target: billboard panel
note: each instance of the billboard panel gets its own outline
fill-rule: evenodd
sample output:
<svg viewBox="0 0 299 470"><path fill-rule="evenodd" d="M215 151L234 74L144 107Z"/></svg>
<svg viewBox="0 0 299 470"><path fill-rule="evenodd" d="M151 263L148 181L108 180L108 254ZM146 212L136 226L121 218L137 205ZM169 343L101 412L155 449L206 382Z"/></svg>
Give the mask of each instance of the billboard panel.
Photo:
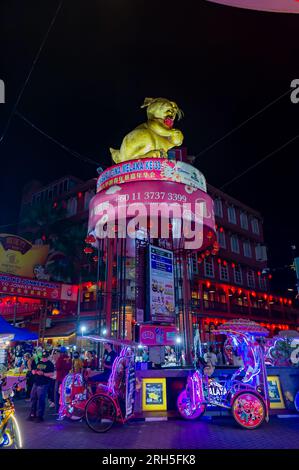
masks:
<svg viewBox="0 0 299 470"><path fill-rule="evenodd" d="M173 254L171 251L149 245L149 275L150 307L150 315L152 321L173 323L175 319L175 304L174 283L173 260Z"/></svg>

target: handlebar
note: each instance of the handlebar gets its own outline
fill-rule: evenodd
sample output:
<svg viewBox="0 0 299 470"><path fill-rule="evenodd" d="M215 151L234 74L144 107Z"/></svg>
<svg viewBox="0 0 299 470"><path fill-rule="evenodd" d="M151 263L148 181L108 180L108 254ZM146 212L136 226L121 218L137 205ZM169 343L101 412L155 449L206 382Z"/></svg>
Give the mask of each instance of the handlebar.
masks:
<svg viewBox="0 0 299 470"><path fill-rule="evenodd" d="M10 390L14 390L17 386L18 384L24 382L22 381L26 380L26 377L22 377L24 378L20 379L16 382L10 387L6 389L5 388L5 392ZM2 388L3 382L2 384L0 380L0 389L2 389ZM6 383L6 380L5 381Z"/></svg>

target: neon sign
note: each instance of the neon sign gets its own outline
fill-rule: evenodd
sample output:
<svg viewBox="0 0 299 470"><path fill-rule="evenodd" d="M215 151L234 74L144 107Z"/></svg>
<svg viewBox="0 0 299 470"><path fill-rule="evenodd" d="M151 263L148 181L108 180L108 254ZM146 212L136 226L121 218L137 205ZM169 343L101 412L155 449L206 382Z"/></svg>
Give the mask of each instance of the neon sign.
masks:
<svg viewBox="0 0 299 470"><path fill-rule="evenodd" d="M289 13L299 13L299 4L298 0L207 0L211 2L229 6L247 9L255 10L272 12Z"/></svg>

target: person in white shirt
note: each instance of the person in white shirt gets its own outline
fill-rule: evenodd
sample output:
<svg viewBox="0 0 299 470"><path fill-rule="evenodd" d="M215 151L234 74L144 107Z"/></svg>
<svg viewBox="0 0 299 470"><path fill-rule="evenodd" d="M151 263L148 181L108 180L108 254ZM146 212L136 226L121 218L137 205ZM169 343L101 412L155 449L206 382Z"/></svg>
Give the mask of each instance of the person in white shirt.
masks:
<svg viewBox="0 0 299 470"><path fill-rule="evenodd" d="M212 347L210 347L209 350L209 352L206 352L204 355L204 360L207 362L205 363L210 363L214 368L217 365L218 361L217 356L214 352Z"/></svg>

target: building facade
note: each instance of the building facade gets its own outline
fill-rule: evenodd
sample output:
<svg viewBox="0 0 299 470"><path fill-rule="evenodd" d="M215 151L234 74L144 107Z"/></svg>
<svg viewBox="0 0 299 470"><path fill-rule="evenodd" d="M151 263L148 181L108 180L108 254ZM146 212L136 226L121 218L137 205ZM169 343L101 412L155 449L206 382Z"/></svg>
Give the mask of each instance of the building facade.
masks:
<svg viewBox="0 0 299 470"><path fill-rule="evenodd" d="M261 214L237 200L210 185L207 190L213 198L217 227L217 236L220 250L217 255L205 253L191 255L189 262L189 274L192 296L191 306L194 335L197 329L205 341L212 341L211 332L219 323L231 318L247 317L259 322L268 327L274 334L279 330L297 328L299 311L294 305L291 298L277 296L271 292L271 275L267 267L267 253L263 233L263 220ZM21 204L19 234L30 231L34 233L35 227L24 226L26 212L47 202L54 207L62 206L65 210L64 216L69 223L87 227L88 211L89 202L95 193L96 179L84 181L72 176L66 176L44 187L36 181L26 186ZM97 284L92 280L80 283L81 296L80 309L76 305L72 309L64 310L49 322L50 327L45 337L53 339L56 329L62 337L72 336L82 323L89 333L96 331L98 318L97 303ZM91 265L98 257L86 255L86 265ZM135 315L130 315L126 320L136 323ZM63 336L63 324L65 324L65 335ZM127 331L133 331L129 325ZM34 317L37 322L37 312Z"/></svg>

